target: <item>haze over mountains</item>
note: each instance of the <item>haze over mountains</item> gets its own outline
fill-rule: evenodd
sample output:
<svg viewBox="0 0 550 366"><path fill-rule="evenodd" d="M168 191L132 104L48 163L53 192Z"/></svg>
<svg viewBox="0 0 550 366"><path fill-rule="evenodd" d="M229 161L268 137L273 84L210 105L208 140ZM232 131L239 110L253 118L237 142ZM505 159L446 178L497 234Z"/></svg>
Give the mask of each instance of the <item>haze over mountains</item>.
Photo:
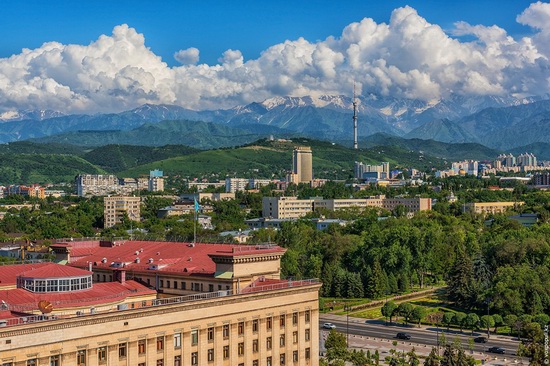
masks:
<svg viewBox="0 0 550 366"><path fill-rule="evenodd" d="M319 97L274 97L261 102L238 106L230 109L195 111L176 106L147 104L135 109L119 113L88 115L67 115L54 111L22 111L0 116L0 143L33 139L44 142L61 142L85 146L98 146L114 143L155 146L170 144L183 144L202 149L241 145L267 136L284 137L301 136L340 142L350 145L353 134L352 125L352 98L344 96L323 96ZM550 100L545 96L518 99L510 97L466 97L453 95L449 98L431 102L369 95L358 97L358 134L360 139L379 133L401 137L455 143L477 143L503 151L538 143L540 148L550 144Z"/></svg>

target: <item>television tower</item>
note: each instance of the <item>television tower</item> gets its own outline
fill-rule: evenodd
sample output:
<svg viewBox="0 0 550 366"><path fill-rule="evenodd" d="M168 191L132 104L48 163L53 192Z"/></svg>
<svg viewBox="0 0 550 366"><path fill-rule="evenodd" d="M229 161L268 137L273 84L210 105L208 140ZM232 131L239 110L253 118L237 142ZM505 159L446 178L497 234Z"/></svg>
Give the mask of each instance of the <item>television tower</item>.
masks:
<svg viewBox="0 0 550 366"><path fill-rule="evenodd" d="M356 100L355 81L354 84L353 103L353 114L354 134L354 143L353 147L354 149L358 149L358 139L357 120L357 104Z"/></svg>

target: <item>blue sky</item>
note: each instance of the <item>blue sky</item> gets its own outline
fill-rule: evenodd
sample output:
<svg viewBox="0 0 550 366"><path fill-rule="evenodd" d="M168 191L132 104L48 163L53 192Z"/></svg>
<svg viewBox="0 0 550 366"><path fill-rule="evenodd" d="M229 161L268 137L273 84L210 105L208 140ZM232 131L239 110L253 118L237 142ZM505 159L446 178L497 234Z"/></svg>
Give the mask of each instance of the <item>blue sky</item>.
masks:
<svg viewBox="0 0 550 366"><path fill-rule="evenodd" d="M495 24L507 30L509 34L518 37L530 29L517 23L515 19L532 2L521 0L435 0L403 1L399 0L327 1L248 0L242 1L141 1L137 0L81 1L6 0L2 2L3 19L0 28L0 57L7 57L20 52L22 48L36 48L49 41L55 41L65 44L87 44L95 40L102 34L109 34L116 25L127 24L145 35L146 45L170 65L178 64L172 57L177 50L193 47L200 49L200 61L210 65L215 64L226 49L237 49L241 51L245 60L257 58L263 50L272 45L301 37L312 42L323 40L330 35L339 36L345 26L367 17L374 19L377 23L388 23L392 10L407 5L414 7L428 22L438 24L444 29L451 28L455 21L465 21L473 25L480 24L488 26Z"/></svg>
<svg viewBox="0 0 550 366"><path fill-rule="evenodd" d="M113 112L131 109L143 104L172 104L196 110L226 108L283 96L299 96L349 95L355 83L359 95L376 95L436 102L453 94L468 96L512 96L518 98L536 95L550 95L550 2L517 0L403 0L237 1L165 1L109 0L81 1L7 0L2 2L2 19L0 32L0 119L5 119L23 109L49 109L69 113Z"/></svg>

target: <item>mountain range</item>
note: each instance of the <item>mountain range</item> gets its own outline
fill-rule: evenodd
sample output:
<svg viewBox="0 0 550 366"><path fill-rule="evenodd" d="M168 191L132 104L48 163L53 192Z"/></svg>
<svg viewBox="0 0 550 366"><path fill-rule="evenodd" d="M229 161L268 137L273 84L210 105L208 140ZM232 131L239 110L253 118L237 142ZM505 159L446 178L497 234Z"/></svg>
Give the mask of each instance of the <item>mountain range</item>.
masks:
<svg viewBox="0 0 550 366"><path fill-rule="evenodd" d="M118 113L87 115L83 114L67 115L53 111L13 111L0 114L0 143L28 140L39 142L56 142L95 147L110 144L124 144L154 146L181 144L200 149L207 149L242 145L272 135L279 138L306 137L340 143L351 147L353 132L353 99L345 96L274 97L259 103L253 103L223 110L195 111L172 105L153 105L147 104L135 109ZM550 144L550 101L547 96L520 98L487 96L474 98L452 95L448 98L434 101L389 98L375 95L357 97L358 131L360 141L377 134L396 136L411 139L432 140L451 143L477 143L499 151L506 151L537 143L541 149Z"/></svg>

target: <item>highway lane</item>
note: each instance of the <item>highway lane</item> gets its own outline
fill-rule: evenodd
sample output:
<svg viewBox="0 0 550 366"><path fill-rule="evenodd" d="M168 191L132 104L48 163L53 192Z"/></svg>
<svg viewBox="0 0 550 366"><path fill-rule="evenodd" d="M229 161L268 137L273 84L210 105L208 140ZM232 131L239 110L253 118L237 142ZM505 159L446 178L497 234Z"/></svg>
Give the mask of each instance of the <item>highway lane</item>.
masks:
<svg viewBox="0 0 550 366"><path fill-rule="evenodd" d="M368 321L366 324L364 319L354 318L350 317L349 322L349 334L353 334L368 337L380 338L394 340L401 342L416 343L424 345L437 346L438 340L438 334L440 340L442 330L444 330L445 338L448 343L452 343L458 339L465 350L469 350L469 339L474 338L481 335L486 337L486 334L474 332L474 336L453 333L440 328L438 332L436 327L426 329L400 325L394 322L395 325L387 326L380 324L375 321ZM507 355L515 355L518 348L519 342L514 340L498 338L493 334L486 344L474 343L473 350L480 352L486 352L489 347L497 346L505 349ZM336 330L346 334L346 316L335 318L334 316L328 317L320 316L320 328L326 322L330 322L336 325ZM397 332L405 332L411 335L410 341L405 341L395 338Z"/></svg>

